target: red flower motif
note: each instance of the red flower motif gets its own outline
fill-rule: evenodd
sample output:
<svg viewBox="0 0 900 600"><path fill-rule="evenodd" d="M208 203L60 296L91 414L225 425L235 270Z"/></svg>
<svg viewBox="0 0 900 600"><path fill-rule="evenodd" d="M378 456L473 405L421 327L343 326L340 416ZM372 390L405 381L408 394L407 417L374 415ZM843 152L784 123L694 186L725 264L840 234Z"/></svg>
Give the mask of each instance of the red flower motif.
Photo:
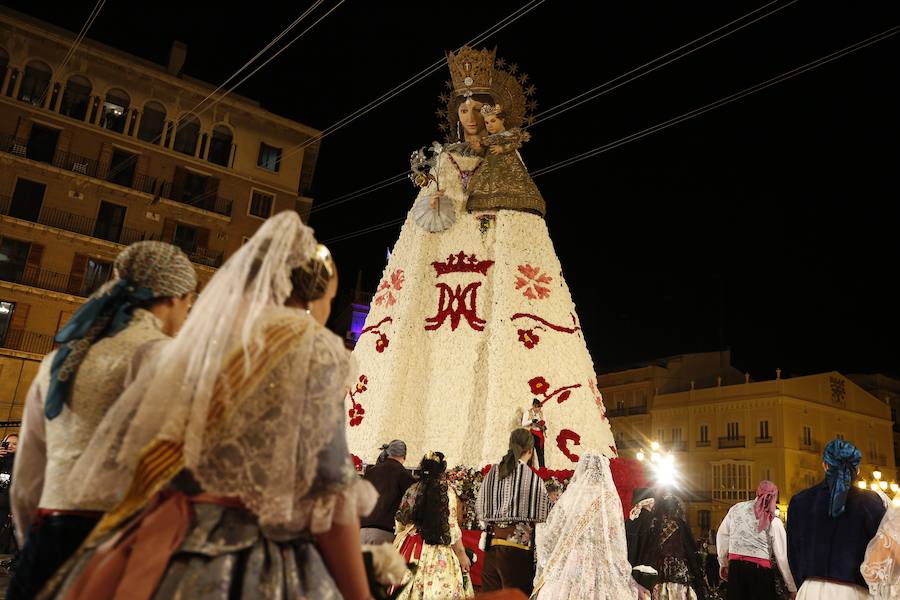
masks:
<svg viewBox="0 0 900 600"><path fill-rule="evenodd" d="M357 456L355 454L351 454L351 458L353 462L356 471L358 472L362 472L363 468L363 463L361 459Z"/></svg>
<svg viewBox="0 0 900 600"><path fill-rule="evenodd" d="M377 306L385 305L389 307L396 303L396 296L391 292L401 290L405 281L404 271L401 269L396 269L380 283L374 302Z"/></svg>
<svg viewBox="0 0 900 600"><path fill-rule="evenodd" d="M354 401L352 406L348 413L350 419L350 423L349 423L351 427L360 425L363 420L365 412L364 408L359 404Z"/></svg>
<svg viewBox="0 0 900 600"><path fill-rule="evenodd" d="M379 333L379 337L376 341L375 346L377 352L382 353L389 345L389 338L383 333Z"/></svg>
<svg viewBox="0 0 900 600"><path fill-rule="evenodd" d="M532 394L537 395L544 395L549 389L549 385L547 381L544 377L538 376L528 381Z"/></svg>
<svg viewBox="0 0 900 600"><path fill-rule="evenodd" d="M540 337L535 333L533 329L526 329L528 330L518 329L518 338L523 344L527 349L531 349L535 347L540 341Z"/></svg>
<svg viewBox="0 0 900 600"><path fill-rule="evenodd" d="M542 273L539 267L535 267L527 263L518 266L518 270L524 277L516 277L516 289L520 289L525 288L523 295L530 299L543 299L549 297L551 290L546 285L552 283L552 278L546 274Z"/></svg>
<svg viewBox="0 0 900 600"><path fill-rule="evenodd" d="M573 431L566 429L562 429L556 439L557 445L561 452L572 462L578 462L580 456L570 451L568 447L570 440L574 446L580 445L580 435Z"/></svg>
<svg viewBox="0 0 900 600"><path fill-rule="evenodd" d="M481 472L483 476L486 476L490 471L493 466L492 464L487 464L482 468Z"/></svg>

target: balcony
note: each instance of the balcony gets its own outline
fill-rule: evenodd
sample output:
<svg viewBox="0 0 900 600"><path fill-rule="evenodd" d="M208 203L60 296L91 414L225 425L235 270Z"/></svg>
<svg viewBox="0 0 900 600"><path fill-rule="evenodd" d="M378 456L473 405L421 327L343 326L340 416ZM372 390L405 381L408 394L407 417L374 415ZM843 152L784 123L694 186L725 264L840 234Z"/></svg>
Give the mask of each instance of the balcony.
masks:
<svg viewBox="0 0 900 600"><path fill-rule="evenodd" d="M605 413L608 418L626 416L628 411L623 407L619 407L614 409L608 409Z"/></svg>
<svg viewBox="0 0 900 600"><path fill-rule="evenodd" d="M678 441L674 441L670 443L670 447L672 451L681 452L686 452L688 448L688 441L680 440Z"/></svg>
<svg viewBox="0 0 900 600"><path fill-rule="evenodd" d="M38 288L61 293L72 293L68 290L69 284L69 275L44 270L29 266L21 267L17 269L15 265L9 265L8 267L0 270L0 280L8 281L14 283Z"/></svg>
<svg viewBox="0 0 900 600"><path fill-rule="evenodd" d="M109 182L141 192L170 199L177 202L226 216L231 216L232 202L217 195L200 195L193 198L177 196L172 182L137 172L131 176L124 176L122 169L110 168L101 169L99 161L69 152L56 151L49 160L37 160L64 170ZM16 138L8 134L0 134L0 152L11 154L28 159L28 140Z"/></svg>
<svg viewBox="0 0 900 600"><path fill-rule="evenodd" d="M746 440L745 436L731 437L733 438L725 437L718 437L718 445L719 449L740 448L746 447Z"/></svg>
<svg viewBox="0 0 900 600"><path fill-rule="evenodd" d="M12 350L37 354L46 354L53 350L55 346L52 336L18 329L9 329L0 342L0 347Z"/></svg>
<svg viewBox="0 0 900 600"><path fill-rule="evenodd" d="M756 444L769 444L773 443L773 438L769 436L765 436L767 437L755 437L754 440Z"/></svg>
<svg viewBox="0 0 900 600"><path fill-rule="evenodd" d="M816 453L820 453L820 445L818 441L814 440L806 440L801 438L799 445L799 449L802 451L807 451Z"/></svg>
<svg viewBox="0 0 900 600"><path fill-rule="evenodd" d="M112 229L94 219L54 208L44 208L40 213L36 222L43 225L124 245L145 240L159 240L159 235L140 230L127 227L120 227L118 233L110 236ZM0 214L9 216L11 204L11 198L0 195Z"/></svg>
<svg viewBox="0 0 900 600"><path fill-rule="evenodd" d="M638 415L647 414L648 410L646 404L636 406L628 407L627 412L628 410L628 415Z"/></svg>
<svg viewBox="0 0 900 600"><path fill-rule="evenodd" d="M711 442L707 439L708 440L698 440L696 443L696 447L709 447L711 446Z"/></svg>
<svg viewBox="0 0 900 600"><path fill-rule="evenodd" d="M221 266L223 259L223 253L210 250L209 249L197 246L190 250L185 250L191 261L200 264L215 268Z"/></svg>

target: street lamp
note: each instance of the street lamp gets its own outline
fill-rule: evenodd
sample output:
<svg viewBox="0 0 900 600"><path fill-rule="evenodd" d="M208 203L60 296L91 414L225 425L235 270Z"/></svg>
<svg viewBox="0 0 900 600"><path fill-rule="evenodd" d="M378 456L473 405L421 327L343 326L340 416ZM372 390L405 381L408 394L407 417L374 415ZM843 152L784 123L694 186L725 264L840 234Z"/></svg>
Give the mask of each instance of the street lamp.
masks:
<svg viewBox="0 0 900 600"><path fill-rule="evenodd" d="M865 481L863 480L861 480L857 482L857 486L861 489L865 490L868 487Z"/></svg>
<svg viewBox="0 0 900 600"><path fill-rule="evenodd" d="M642 462L643 461L645 460L645 455L643 451L644 450L639 450L636 455L637 460Z"/></svg>
<svg viewBox="0 0 900 600"><path fill-rule="evenodd" d="M879 482L879 485L880 487L883 491L888 489L888 482L883 480Z"/></svg>
<svg viewBox="0 0 900 600"><path fill-rule="evenodd" d="M900 486L896 483L891 483L890 486L891 491L896 494L896 493L900 492Z"/></svg>
<svg viewBox="0 0 900 600"><path fill-rule="evenodd" d="M882 477L882 472L878 470L874 470L872 474L873 478L877 481L880 481Z"/></svg>

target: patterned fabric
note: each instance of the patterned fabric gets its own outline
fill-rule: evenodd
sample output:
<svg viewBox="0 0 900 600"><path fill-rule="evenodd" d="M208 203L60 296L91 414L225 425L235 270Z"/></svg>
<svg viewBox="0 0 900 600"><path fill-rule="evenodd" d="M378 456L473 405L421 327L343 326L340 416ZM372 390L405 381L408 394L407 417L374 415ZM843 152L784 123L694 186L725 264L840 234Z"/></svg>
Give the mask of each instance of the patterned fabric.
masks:
<svg viewBox="0 0 900 600"><path fill-rule="evenodd" d="M146 344L168 338L161 330L162 322L149 311L137 308L127 328L113 336L101 339L92 345L84 357L73 383L67 409L54 419L46 419L44 425L46 436L46 464L43 469L45 479L39 502L40 507L53 509L105 511L113 507L115 502L83 502L73 494L69 482L69 476L80 455L91 446L91 440L99 424L124 389L129 369L136 353ZM50 355L44 361L54 361L56 355Z"/></svg>
<svg viewBox="0 0 900 600"><path fill-rule="evenodd" d="M880 600L886 600L890 598L900 598L900 508L892 506L885 515L874 538L869 542L863 563L860 570L868 586L872 596Z"/></svg>
<svg viewBox="0 0 900 600"><path fill-rule="evenodd" d="M528 173L516 148L520 147L523 134L517 130L510 130L484 138L484 142L488 148L483 161L469 183L470 195L465 208L470 211L505 209L529 212L543 216L546 212L546 204L539 190ZM491 147L502 147L505 151L500 154L491 153Z"/></svg>
<svg viewBox="0 0 900 600"><path fill-rule="evenodd" d="M778 489L776 485L770 481L764 480L759 483L757 490L757 497L754 503L754 513L758 520L758 531L763 531L767 529L775 516L778 493Z"/></svg>
<svg viewBox="0 0 900 600"><path fill-rule="evenodd" d="M829 514L833 517L837 517L844 512L848 492L852 484L852 479L858 470L862 455L860 451L851 443L841 439L834 439L826 447L822 460L827 464L826 479L830 492Z"/></svg>
<svg viewBox="0 0 900 600"><path fill-rule="evenodd" d="M476 507L479 520L485 523L495 523L517 521L536 523L545 521L549 510L549 502L543 481L527 466L518 462L515 472L500 481L498 473L498 465L493 466L482 483Z"/></svg>
<svg viewBox="0 0 900 600"><path fill-rule="evenodd" d="M461 540L462 534L456 518L458 501L455 494L452 490L447 493L449 510L448 519L451 541L451 545L436 545L423 543L414 575L407 574L402 584L407 584L398 598L402 600L457 600L474 597L474 590L468 577L462 573L460 564L452 546ZM397 516L396 530L399 532L394 542L394 547L400 550L408 538L418 533L411 519L418 493L418 484L410 487L404 495Z"/></svg>
<svg viewBox="0 0 900 600"><path fill-rule="evenodd" d="M71 395L72 381L91 346L99 340L114 335L125 328L131 320L136 307L155 298L183 296L196 288L196 273L187 256L178 247L162 242L146 241L133 244L120 253L114 264L116 278L100 288L78 310L56 336L55 341L63 345L56 354L51 366L51 380L45 403L45 413L48 419L57 418Z"/></svg>

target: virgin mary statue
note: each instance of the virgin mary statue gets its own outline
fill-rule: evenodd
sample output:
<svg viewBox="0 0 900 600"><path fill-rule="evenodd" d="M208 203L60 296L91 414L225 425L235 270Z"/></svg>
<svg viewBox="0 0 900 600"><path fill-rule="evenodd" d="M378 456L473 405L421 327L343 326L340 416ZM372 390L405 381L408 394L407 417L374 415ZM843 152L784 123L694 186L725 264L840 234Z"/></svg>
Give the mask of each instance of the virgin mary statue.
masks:
<svg viewBox="0 0 900 600"><path fill-rule="evenodd" d="M451 76L439 115L448 119L441 127L448 135L446 146L435 144L431 172L417 171L422 187L397 240L354 352L359 370L347 396L350 450L366 460L386 440L403 438L412 457L439 446L450 463L478 467L498 461L505 453L510 429L524 425L532 430L543 447L547 468L573 468L581 453L617 454L579 319L544 220L545 202L525 169L518 149L530 136L519 128L525 124L534 89L525 76L495 57L495 52L465 47L448 57ZM535 399L542 405L542 421L529 421L528 413Z"/></svg>

